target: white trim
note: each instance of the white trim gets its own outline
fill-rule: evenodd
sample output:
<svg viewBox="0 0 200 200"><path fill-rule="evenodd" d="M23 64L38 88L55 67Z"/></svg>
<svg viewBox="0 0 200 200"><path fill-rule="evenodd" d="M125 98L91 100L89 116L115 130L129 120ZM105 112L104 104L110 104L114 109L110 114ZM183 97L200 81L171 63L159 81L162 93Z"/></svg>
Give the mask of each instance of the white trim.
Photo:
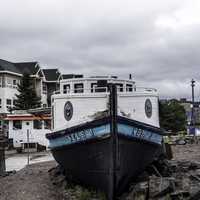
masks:
<svg viewBox="0 0 200 200"><path fill-rule="evenodd" d="M49 83L56 83L60 81L57 80L55 81L44 81L42 82Z"/></svg>
<svg viewBox="0 0 200 200"><path fill-rule="evenodd" d="M59 70L58 71L60 74L57 80L57 82L60 82L62 79L59 80L60 77L62 77L62 75Z"/></svg>
<svg viewBox="0 0 200 200"><path fill-rule="evenodd" d="M38 63L39 68L38 73L37 71L36 75L39 76L38 74L41 70L41 72L43 76L42 78L46 80L46 78L42 68L41 68L39 64ZM44 81L44 80L43 79L43 81Z"/></svg>
<svg viewBox="0 0 200 200"><path fill-rule="evenodd" d="M0 71L0 73L4 74L2 73L6 74L10 74L22 77L24 75L21 74L9 71Z"/></svg>

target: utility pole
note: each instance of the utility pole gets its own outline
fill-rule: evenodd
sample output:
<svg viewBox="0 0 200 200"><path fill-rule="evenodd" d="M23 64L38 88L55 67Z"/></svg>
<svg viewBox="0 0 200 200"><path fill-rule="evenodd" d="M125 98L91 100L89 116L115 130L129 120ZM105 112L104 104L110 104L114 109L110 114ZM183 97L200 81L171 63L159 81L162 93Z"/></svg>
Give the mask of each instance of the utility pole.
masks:
<svg viewBox="0 0 200 200"><path fill-rule="evenodd" d="M6 170L5 165L5 140L6 142L5 137L5 133L4 120L5 116L4 114L0 114L0 119L2 122L2 128L0 130L0 175L3 175L4 174Z"/></svg>
<svg viewBox="0 0 200 200"><path fill-rule="evenodd" d="M30 145L30 141L29 138L30 140L29 135L30 137L29 129L27 129L27 147L28 151L27 156L27 165L29 165L30 161L30 150L29 147L30 149L29 143Z"/></svg>
<svg viewBox="0 0 200 200"><path fill-rule="evenodd" d="M193 127L195 123L194 116L194 91L195 83L194 79L191 80L192 94L192 108L191 112L192 110L191 115L191 124Z"/></svg>

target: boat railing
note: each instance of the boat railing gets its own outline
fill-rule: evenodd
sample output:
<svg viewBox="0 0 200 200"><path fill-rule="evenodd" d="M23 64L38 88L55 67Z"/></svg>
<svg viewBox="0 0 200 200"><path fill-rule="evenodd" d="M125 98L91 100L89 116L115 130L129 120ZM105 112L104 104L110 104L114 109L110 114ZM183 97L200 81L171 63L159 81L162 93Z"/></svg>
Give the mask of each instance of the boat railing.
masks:
<svg viewBox="0 0 200 200"><path fill-rule="evenodd" d="M83 93L86 94L91 93L89 94L98 93L107 93L109 92L108 87L100 87L94 86L96 87L86 88L78 88L70 89L68 88L64 90L59 90L54 92L54 94L79 94ZM157 92L157 90L153 88L141 87L135 87L137 86L129 87L123 87L117 86L118 93L128 93L126 94L135 93L152 93Z"/></svg>

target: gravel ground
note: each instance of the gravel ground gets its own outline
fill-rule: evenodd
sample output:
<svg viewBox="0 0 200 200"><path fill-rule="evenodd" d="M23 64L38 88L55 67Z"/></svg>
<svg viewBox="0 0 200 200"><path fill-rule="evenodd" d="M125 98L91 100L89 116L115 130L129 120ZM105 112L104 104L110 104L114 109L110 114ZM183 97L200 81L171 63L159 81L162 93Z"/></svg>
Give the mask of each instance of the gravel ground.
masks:
<svg viewBox="0 0 200 200"><path fill-rule="evenodd" d="M60 200L64 199L63 195L63 191L58 188L57 186L53 185L53 183L49 174L48 170L56 166L57 165L55 161L51 161L49 162L45 162L41 163L33 164L23 169L16 173L16 174L5 177L0 178L0 200Z"/></svg>

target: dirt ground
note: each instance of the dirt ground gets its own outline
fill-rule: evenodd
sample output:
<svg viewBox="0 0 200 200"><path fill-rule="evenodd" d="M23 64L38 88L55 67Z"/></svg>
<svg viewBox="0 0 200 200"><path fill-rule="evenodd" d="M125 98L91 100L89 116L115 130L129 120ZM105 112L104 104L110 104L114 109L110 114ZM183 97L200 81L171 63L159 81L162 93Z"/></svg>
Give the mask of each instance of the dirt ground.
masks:
<svg viewBox="0 0 200 200"><path fill-rule="evenodd" d="M173 155L173 159L179 161L187 161L196 162L200 162L200 144L188 144L186 145L172 145Z"/></svg>
<svg viewBox="0 0 200 200"><path fill-rule="evenodd" d="M45 162L38 164L33 164L21 170L15 174L6 177L0 178L0 200L60 200L64 199L66 200L67 199L63 197L63 191L58 188L57 186L53 185L53 183L49 174L48 170L56 166L56 162L55 161L51 161L49 162Z"/></svg>

